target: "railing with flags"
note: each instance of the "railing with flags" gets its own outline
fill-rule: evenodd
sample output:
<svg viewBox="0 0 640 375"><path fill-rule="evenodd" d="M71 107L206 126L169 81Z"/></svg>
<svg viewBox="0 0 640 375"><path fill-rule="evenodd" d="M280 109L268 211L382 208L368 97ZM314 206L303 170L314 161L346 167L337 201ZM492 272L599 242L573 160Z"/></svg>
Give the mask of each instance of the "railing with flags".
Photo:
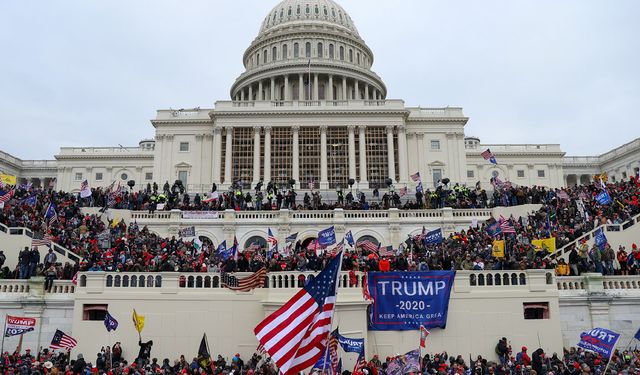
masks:
<svg viewBox="0 0 640 375"><path fill-rule="evenodd" d="M25 236L33 240L34 236L33 232L30 229L22 227L8 227L5 225L0 223L0 231L8 235L15 236ZM67 259L63 259L63 261L69 260L76 263L81 260L80 256L60 245L52 241L51 240L50 247L58 254Z"/></svg>

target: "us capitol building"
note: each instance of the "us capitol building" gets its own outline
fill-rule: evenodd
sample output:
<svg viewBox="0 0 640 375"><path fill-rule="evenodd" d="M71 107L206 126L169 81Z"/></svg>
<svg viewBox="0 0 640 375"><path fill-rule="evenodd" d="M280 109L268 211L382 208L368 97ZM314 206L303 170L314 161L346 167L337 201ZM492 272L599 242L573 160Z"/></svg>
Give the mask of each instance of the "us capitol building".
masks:
<svg viewBox="0 0 640 375"><path fill-rule="evenodd" d="M354 183L353 187L366 191L377 187L384 188L390 178L396 187L407 187L414 192L416 183L408 177L418 171L427 189L443 178L472 186L480 181L483 188L491 189L489 182L492 176L519 185L562 186L588 182L594 174L607 171L615 180L637 173L639 166L640 138L601 156L566 157L559 144L488 145L480 143L480 138L465 136L464 126L469 119L459 107L432 108L406 107L403 100L387 98L387 86L372 69L374 55L360 35L353 21L343 8L331 0L284 0L271 10L262 23L259 32L242 57L245 70L235 81L230 90L230 100L216 102L213 108L171 109L158 110L156 118L150 121L155 129L154 139L140 141L139 147L62 147L54 160L22 160L5 153L0 153L0 171L18 176L18 180L69 191L79 191L80 182L87 179L91 187L107 186L114 180L124 182L134 180L140 189L148 183L181 180L190 192L210 191L213 182L222 190L237 182L248 188L261 181L287 185L293 178L298 189L314 188L329 191ZM480 156L488 148L498 159L498 165L492 165Z"/></svg>

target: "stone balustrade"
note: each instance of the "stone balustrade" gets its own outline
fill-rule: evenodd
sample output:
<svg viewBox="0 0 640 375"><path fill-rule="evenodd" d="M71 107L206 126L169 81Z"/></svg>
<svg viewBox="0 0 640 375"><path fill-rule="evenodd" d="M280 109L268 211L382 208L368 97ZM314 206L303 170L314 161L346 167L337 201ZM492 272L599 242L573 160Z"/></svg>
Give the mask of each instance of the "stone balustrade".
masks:
<svg viewBox="0 0 640 375"><path fill-rule="evenodd" d="M0 296L6 293L6 298L11 298L19 296L24 297L43 297L53 295L70 295L75 293L75 286L70 280L55 280L52 287L51 292L44 292L44 277L35 277L26 280L22 279L0 279Z"/></svg>

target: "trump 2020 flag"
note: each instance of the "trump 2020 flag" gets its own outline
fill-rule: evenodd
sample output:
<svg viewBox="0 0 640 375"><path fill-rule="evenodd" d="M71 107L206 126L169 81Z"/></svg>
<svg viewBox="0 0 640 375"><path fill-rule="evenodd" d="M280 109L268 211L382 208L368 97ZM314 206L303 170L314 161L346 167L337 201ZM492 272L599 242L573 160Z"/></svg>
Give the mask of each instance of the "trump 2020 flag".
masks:
<svg viewBox="0 0 640 375"><path fill-rule="evenodd" d="M606 190L604 190L595 197L596 200L599 204L604 205L610 204L612 201L611 197L610 196Z"/></svg>
<svg viewBox="0 0 640 375"><path fill-rule="evenodd" d="M321 246L325 247L336 243L336 236L334 228L334 226L332 226L328 228L323 230L318 233L318 242Z"/></svg>
<svg viewBox="0 0 640 375"><path fill-rule="evenodd" d="M104 322L105 328L106 328L108 332L114 331L118 328L118 323L116 319L107 312L106 311Z"/></svg>
<svg viewBox="0 0 640 375"><path fill-rule="evenodd" d="M595 232L594 239L595 243L598 247L599 249L604 250L605 247L608 241L602 227L601 227Z"/></svg>
<svg viewBox="0 0 640 375"><path fill-rule="evenodd" d="M353 247L355 243L352 232L350 229L345 235L345 239L349 245L349 246Z"/></svg>
<svg viewBox="0 0 640 375"><path fill-rule="evenodd" d="M442 229L440 228L435 230L434 230L427 233L426 234L423 241L425 245L432 244L439 244L443 242L443 236Z"/></svg>
<svg viewBox="0 0 640 375"><path fill-rule="evenodd" d="M592 351L602 355L609 359L614 351L614 349L621 334L602 328L595 328L587 332L583 332L580 336L580 342L576 345L584 349Z"/></svg>

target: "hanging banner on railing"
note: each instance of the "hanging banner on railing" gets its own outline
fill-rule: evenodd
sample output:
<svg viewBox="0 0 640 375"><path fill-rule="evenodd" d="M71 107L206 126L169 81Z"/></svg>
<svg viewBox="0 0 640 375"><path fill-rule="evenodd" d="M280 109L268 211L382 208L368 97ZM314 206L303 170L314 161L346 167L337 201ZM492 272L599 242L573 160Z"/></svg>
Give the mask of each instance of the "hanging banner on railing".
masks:
<svg viewBox="0 0 640 375"><path fill-rule="evenodd" d="M36 322L35 318L18 317L6 315L6 328L4 334L5 337L9 337L26 333L34 330Z"/></svg>
<svg viewBox="0 0 640 375"><path fill-rule="evenodd" d="M429 271L427 272L369 272L367 276L369 291L374 300L370 313L369 330L418 330L422 324L425 328L446 327L447 315L450 295L456 271Z"/></svg>
<svg viewBox="0 0 640 375"><path fill-rule="evenodd" d="M182 214L182 218L185 219L218 219L220 214L216 211L183 211Z"/></svg>

